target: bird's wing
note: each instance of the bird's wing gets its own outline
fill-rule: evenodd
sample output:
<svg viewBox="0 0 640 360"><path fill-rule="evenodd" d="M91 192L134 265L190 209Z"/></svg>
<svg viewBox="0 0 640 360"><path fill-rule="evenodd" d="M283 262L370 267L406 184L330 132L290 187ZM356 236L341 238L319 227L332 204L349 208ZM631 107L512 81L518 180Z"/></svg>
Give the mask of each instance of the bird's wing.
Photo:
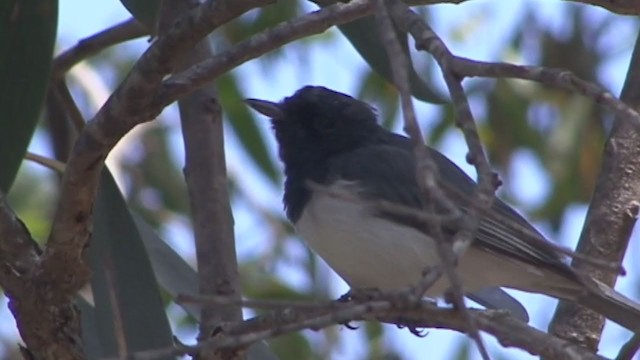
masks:
<svg viewBox="0 0 640 360"><path fill-rule="evenodd" d="M512 316L526 323L529 323L529 315L525 307L521 303L499 287L486 287L471 293L465 294L468 298L489 309L501 309L508 310Z"/></svg>
<svg viewBox="0 0 640 360"><path fill-rule="evenodd" d="M371 199L381 199L394 203L421 209L423 204L416 178L414 157L406 138L399 136L383 143L361 147L351 152L334 157L329 163L330 177L357 182L363 197ZM544 237L513 209L496 197L491 212L484 213L477 231L474 246L543 268L551 269L570 278L576 278L574 273L553 249L537 244ZM430 153L440 170L439 185L448 197L464 211L468 208L476 183L451 161L439 152L430 148ZM392 214L386 213L380 215L414 227L421 231L425 231L425 225L414 220ZM454 234L457 228L444 229L447 234Z"/></svg>
<svg viewBox="0 0 640 360"><path fill-rule="evenodd" d="M412 154L398 147L385 145L377 145L361 148L356 151L336 157L329 163L330 181L341 179L355 182L357 187L365 198L379 199L419 209L422 205L416 180ZM525 322L529 319L526 309L515 299L498 287L486 287L468 295L471 299L488 308L509 310L513 316ZM424 224L418 223L388 214L379 214L411 226L424 230ZM367 160L376 159L375 163Z"/></svg>

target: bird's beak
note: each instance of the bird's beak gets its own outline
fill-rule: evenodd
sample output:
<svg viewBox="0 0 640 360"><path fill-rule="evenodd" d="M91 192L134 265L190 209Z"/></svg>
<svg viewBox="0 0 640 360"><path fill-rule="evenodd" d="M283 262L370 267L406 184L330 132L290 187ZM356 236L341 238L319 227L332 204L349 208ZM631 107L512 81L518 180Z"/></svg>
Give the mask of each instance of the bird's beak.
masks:
<svg viewBox="0 0 640 360"><path fill-rule="evenodd" d="M254 99L245 99L244 102L251 107L251 108L264 115L271 118L282 118L284 115L280 104L264 100Z"/></svg>

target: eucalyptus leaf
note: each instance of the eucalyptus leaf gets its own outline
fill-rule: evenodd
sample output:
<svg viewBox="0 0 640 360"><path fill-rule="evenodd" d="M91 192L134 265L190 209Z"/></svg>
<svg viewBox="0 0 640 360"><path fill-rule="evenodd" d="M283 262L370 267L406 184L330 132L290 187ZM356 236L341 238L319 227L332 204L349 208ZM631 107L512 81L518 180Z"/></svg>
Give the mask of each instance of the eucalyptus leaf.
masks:
<svg viewBox="0 0 640 360"><path fill-rule="evenodd" d="M380 39L378 27L374 16L367 16L339 26L338 27L355 49L370 66L375 71L389 82L393 84L393 77L390 63L385 49ZM417 99L428 103L441 104L447 101L445 97L433 87L422 79L418 74L412 65L408 70L410 87L412 95ZM395 29L406 56L410 58L410 55L407 43L407 34ZM316 0L315 3L321 7L325 7L338 2L333 0Z"/></svg>
<svg viewBox="0 0 640 360"><path fill-rule="evenodd" d="M95 307L81 297L76 298L76 304L80 310L83 342L86 359L97 359L101 357L103 353L101 341L98 331L98 325Z"/></svg>
<svg viewBox="0 0 640 360"><path fill-rule="evenodd" d="M56 35L58 12L58 0L5 0L0 2L0 113L2 117L0 123L0 181L0 190L7 194L12 185L33 134L40 115L48 83Z"/></svg>
<svg viewBox="0 0 640 360"><path fill-rule="evenodd" d="M91 283L95 303L97 328L101 342L102 356L108 357L121 356L123 351L127 353L155 349L167 348L173 346L173 337L157 282L139 232L133 220L125 202L111 174L105 168L103 172L94 210L94 218L92 242L89 252L93 275Z"/></svg>
<svg viewBox="0 0 640 360"><path fill-rule="evenodd" d="M139 215L134 213L133 218L137 227L149 256L153 270L160 286L166 290L173 298L180 294L189 294L193 295L198 294L198 280L196 271L172 248L162 239L158 236L154 229ZM199 321L200 319L200 306L193 304L179 304L185 311Z"/></svg>
<svg viewBox="0 0 640 360"><path fill-rule="evenodd" d="M156 26L161 2L161 0L121 0L121 2L126 9L132 14L134 18L146 26L151 33L155 33Z"/></svg>
<svg viewBox="0 0 640 360"><path fill-rule="evenodd" d="M165 289L174 299L178 294L198 294L198 280L196 271L174 250L161 238L157 234L153 228L140 216L134 213L133 218L142 238L150 259L154 271L161 287ZM263 341L251 345L248 350L248 360L277 360L277 358L266 343ZM179 304L185 311L199 321L200 319L200 307L194 304Z"/></svg>

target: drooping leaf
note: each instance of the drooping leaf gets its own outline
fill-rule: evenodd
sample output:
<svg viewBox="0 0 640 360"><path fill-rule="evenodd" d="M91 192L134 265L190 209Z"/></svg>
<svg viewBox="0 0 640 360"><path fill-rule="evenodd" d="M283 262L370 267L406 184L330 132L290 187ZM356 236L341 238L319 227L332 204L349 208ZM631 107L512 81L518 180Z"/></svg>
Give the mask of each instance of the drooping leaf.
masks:
<svg viewBox="0 0 640 360"><path fill-rule="evenodd" d="M147 251L155 274L159 284L163 288L174 298L179 294L198 294L198 281L197 274L193 268L174 250L162 239L158 236L152 227L144 221L142 217L136 214L132 214L136 225L139 231ZM248 360L278 360L273 352L265 342L259 342L251 345L248 350ZM199 321L200 317L200 307L194 304L180 304L180 306L192 316Z"/></svg>
<svg viewBox="0 0 640 360"><path fill-rule="evenodd" d="M58 13L58 0L5 0L0 3L0 155L0 190L7 193L12 185L36 126L41 110L48 83L56 33Z"/></svg>
<svg viewBox="0 0 640 360"><path fill-rule="evenodd" d="M346 37L356 50L371 67L374 70L388 81L393 83L393 77L389 60L385 49L380 39L378 27L374 16L367 16L343 25L337 26ZM441 94L419 76L413 66L408 69L409 73L409 79L412 95L417 99L425 102L438 104L446 102L445 97ZM397 31L398 37L402 44L406 56L410 56L407 41L407 34ZM315 0L314 2L321 7L326 7L339 1L333 0Z"/></svg>
<svg viewBox="0 0 640 360"><path fill-rule="evenodd" d="M153 33L155 31L161 0L121 0L121 2L126 9L133 15L133 17L143 24Z"/></svg>
<svg viewBox="0 0 640 360"><path fill-rule="evenodd" d="M88 359L97 359L101 357L103 353L100 335L98 332L98 325L95 307L81 297L77 297L76 303L80 310L83 342L85 355Z"/></svg>
<svg viewBox="0 0 640 360"><path fill-rule="evenodd" d="M343 25L339 26L340 31L344 34L356 50L371 67L375 71L388 81L393 83L393 77L390 63L383 45L377 33L377 25L373 16L368 16ZM417 99L426 102L440 104L446 101L442 95L419 76L413 66L408 69L410 88L413 96ZM405 34L399 34L401 41L406 45L407 38ZM410 56L407 45L403 47L407 57Z"/></svg>
<svg viewBox="0 0 640 360"><path fill-rule="evenodd" d="M219 99L229 120L229 123L241 143L258 167L273 184L279 184L280 174L276 167L273 159L269 156L264 135L260 130L256 124L256 120L253 114L243 102L243 97L237 85L237 80L233 74L229 73L218 79L217 83L219 91Z"/></svg>
<svg viewBox="0 0 640 360"><path fill-rule="evenodd" d="M177 253L163 240L159 237L151 226L142 219L142 217L136 214L132 214L136 225L146 248L155 275L158 281L159 285L163 288L174 298L180 294L198 294L198 281L196 271ZM193 304L180 304L181 307L196 319L200 320L200 307Z"/></svg>
<svg viewBox="0 0 640 360"><path fill-rule="evenodd" d="M91 265L93 273L91 285L95 302L97 326L100 337L103 356L119 356L122 351L131 352L171 347L173 343L171 331L156 279L139 232L131 216L124 200L110 173L105 168L103 172L94 211L94 228L90 250Z"/></svg>

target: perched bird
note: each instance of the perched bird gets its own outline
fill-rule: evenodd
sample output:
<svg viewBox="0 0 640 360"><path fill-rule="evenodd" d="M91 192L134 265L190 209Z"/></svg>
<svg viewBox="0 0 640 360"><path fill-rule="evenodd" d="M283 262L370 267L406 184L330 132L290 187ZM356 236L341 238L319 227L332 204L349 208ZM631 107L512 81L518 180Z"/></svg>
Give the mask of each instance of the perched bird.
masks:
<svg viewBox="0 0 640 360"><path fill-rule="evenodd" d="M380 199L422 210L426 204L419 191L412 146L408 138L388 131L378 124L376 114L368 104L341 93L322 87L306 86L279 103L254 99L245 100L252 108L270 118L279 147L279 156L284 165L285 180L283 200L287 216L303 239L339 275L354 289L376 288L382 290L407 288L418 283L425 268L440 262L433 240L423 223L415 223L375 209L370 201ZM457 268L465 293L487 307L509 308L526 321L526 313L517 302L497 287L503 287L544 294L582 304L633 331L640 329L640 306L596 280L576 272L553 249L538 244L544 237L512 208L496 198L493 207L483 215L474 241L458 262ZM457 166L438 151L428 148L439 170L439 187L464 213L468 207L476 183ZM448 280L442 276L427 292L428 297L442 295L449 286ZM445 236L452 236L458 229L451 227L443 229ZM310 182L324 186L326 191L310 188Z"/></svg>

